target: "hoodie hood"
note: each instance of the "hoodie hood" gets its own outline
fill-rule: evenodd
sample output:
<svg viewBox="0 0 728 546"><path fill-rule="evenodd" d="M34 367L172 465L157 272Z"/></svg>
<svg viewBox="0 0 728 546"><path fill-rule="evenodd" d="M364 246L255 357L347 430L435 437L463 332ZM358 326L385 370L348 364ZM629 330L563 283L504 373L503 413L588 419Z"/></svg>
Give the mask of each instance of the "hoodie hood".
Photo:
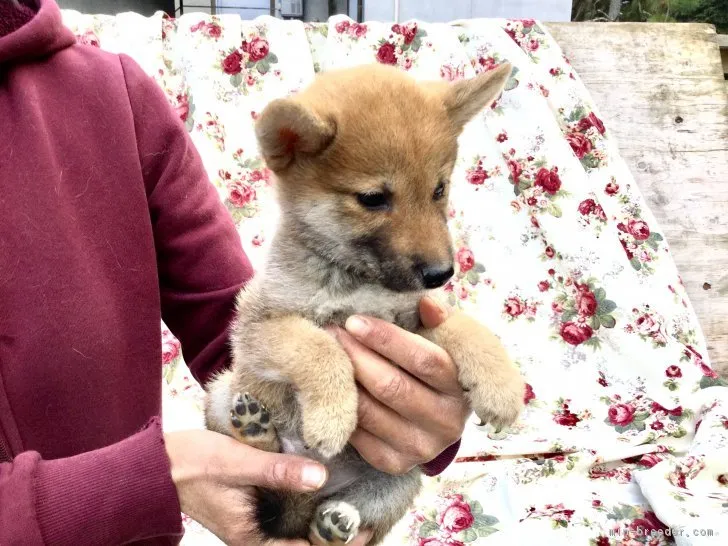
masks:
<svg viewBox="0 0 728 546"><path fill-rule="evenodd" d="M60 10L54 0L26 0L17 3L12 0L0 0L0 64L27 61L45 57L69 46L75 42L75 38L71 31L63 25Z"/></svg>

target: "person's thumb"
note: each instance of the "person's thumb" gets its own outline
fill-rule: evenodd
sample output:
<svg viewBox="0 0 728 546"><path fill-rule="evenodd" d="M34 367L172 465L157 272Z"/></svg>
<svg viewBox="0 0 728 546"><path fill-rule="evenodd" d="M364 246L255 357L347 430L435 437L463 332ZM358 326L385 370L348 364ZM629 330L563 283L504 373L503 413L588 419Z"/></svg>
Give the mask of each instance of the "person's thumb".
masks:
<svg viewBox="0 0 728 546"><path fill-rule="evenodd" d="M449 318L450 314L450 308L441 301L431 295L429 295L421 299L419 307L420 319L423 325L427 329L435 328Z"/></svg>
<svg viewBox="0 0 728 546"><path fill-rule="evenodd" d="M240 470L239 479L247 485L262 487L275 490L284 490L300 492L310 492L320 489L329 477L325 466L312 460L297 456L259 451L254 456L247 458L245 464Z"/></svg>

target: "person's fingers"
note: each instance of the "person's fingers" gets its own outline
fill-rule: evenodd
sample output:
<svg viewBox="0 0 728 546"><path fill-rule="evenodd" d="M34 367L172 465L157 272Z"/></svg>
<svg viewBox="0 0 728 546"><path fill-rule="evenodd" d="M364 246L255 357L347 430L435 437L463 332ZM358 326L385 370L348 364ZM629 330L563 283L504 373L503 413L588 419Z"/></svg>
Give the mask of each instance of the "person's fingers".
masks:
<svg viewBox="0 0 728 546"><path fill-rule="evenodd" d="M319 463L302 457L262 451L240 443L230 438L229 448L216 455L212 464L215 468L209 469L216 475L220 476L225 483L240 485L252 485L277 490L282 490L306 492L314 491L322 487L328 478L326 467Z"/></svg>
<svg viewBox="0 0 728 546"><path fill-rule="evenodd" d="M460 436L458 427L447 427L448 430L442 431L443 426L439 426L436 434L431 433L427 430L405 419L373 398L365 390L360 389L358 401L358 427L383 441L404 457L422 462L426 462L432 460L442 451L441 438L450 433L448 440L456 441Z"/></svg>
<svg viewBox="0 0 728 546"><path fill-rule="evenodd" d="M420 319L425 329L431 329L437 327L449 318L450 310L443 304L436 299L430 296L425 296L420 302L419 309Z"/></svg>
<svg viewBox="0 0 728 546"><path fill-rule="evenodd" d="M446 351L421 336L408 332L394 325L375 318L356 316L349 317L346 323L346 331L362 344L405 370L418 379L440 392L458 396L462 391L457 379L457 371L454 363Z"/></svg>
<svg viewBox="0 0 728 546"><path fill-rule="evenodd" d="M352 435L350 439L351 444L366 462L380 471L394 475L400 475L407 472L417 465L417 462L404 460L403 456L387 443L365 430L358 428Z"/></svg>
<svg viewBox="0 0 728 546"><path fill-rule="evenodd" d="M347 353L352 362L356 380L372 397L407 420L429 430L440 431L449 429L453 422L460 419L461 408L460 397L445 395L432 389L397 366L389 362L373 351L360 343L345 331L338 331L338 340Z"/></svg>

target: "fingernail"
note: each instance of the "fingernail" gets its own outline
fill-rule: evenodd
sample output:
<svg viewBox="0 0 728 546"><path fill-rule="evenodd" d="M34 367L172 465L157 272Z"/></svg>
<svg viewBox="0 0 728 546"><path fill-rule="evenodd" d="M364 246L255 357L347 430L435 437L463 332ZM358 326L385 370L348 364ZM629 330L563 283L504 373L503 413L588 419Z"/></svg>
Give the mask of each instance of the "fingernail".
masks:
<svg viewBox="0 0 728 546"><path fill-rule="evenodd" d="M301 479L304 486L314 490L321 488L327 480L327 471L322 465L316 464L305 464L302 471Z"/></svg>
<svg viewBox="0 0 728 546"><path fill-rule="evenodd" d="M366 335L370 329L370 325L368 321L360 316L355 315L348 318L345 325L347 331L354 335L358 337L362 337Z"/></svg>
<svg viewBox="0 0 728 546"><path fill-rule="evenodd" d="M448 312L446 307L437 299L430 296L426 296L427 299L438 309L440 317L441 318L443 319L447 317Z"/></svg>

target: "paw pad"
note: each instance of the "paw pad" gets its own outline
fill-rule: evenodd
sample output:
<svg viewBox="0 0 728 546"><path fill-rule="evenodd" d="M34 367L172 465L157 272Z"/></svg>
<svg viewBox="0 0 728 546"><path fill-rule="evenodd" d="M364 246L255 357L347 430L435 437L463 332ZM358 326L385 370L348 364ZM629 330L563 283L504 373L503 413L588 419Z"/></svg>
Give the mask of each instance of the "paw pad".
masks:
<svg viewBox="0 0 728 546"><path fill-rule="evenodd" d="M332 544L347 544L359 533L360 517L358 511L352 506L347 503L332 501L319 508L316 519L314 523L316 534L327 543Z"/></svg>
<svg viewBox="0 0 728 546"><path fill-rule="evenodd" d="M272 433L270 425L270 415L266 407L248 393L241 394L239 393L233 397L233 402L230 414L230 418L232 426L239 435L245 438L256 438L263 437Z"/></svg>

